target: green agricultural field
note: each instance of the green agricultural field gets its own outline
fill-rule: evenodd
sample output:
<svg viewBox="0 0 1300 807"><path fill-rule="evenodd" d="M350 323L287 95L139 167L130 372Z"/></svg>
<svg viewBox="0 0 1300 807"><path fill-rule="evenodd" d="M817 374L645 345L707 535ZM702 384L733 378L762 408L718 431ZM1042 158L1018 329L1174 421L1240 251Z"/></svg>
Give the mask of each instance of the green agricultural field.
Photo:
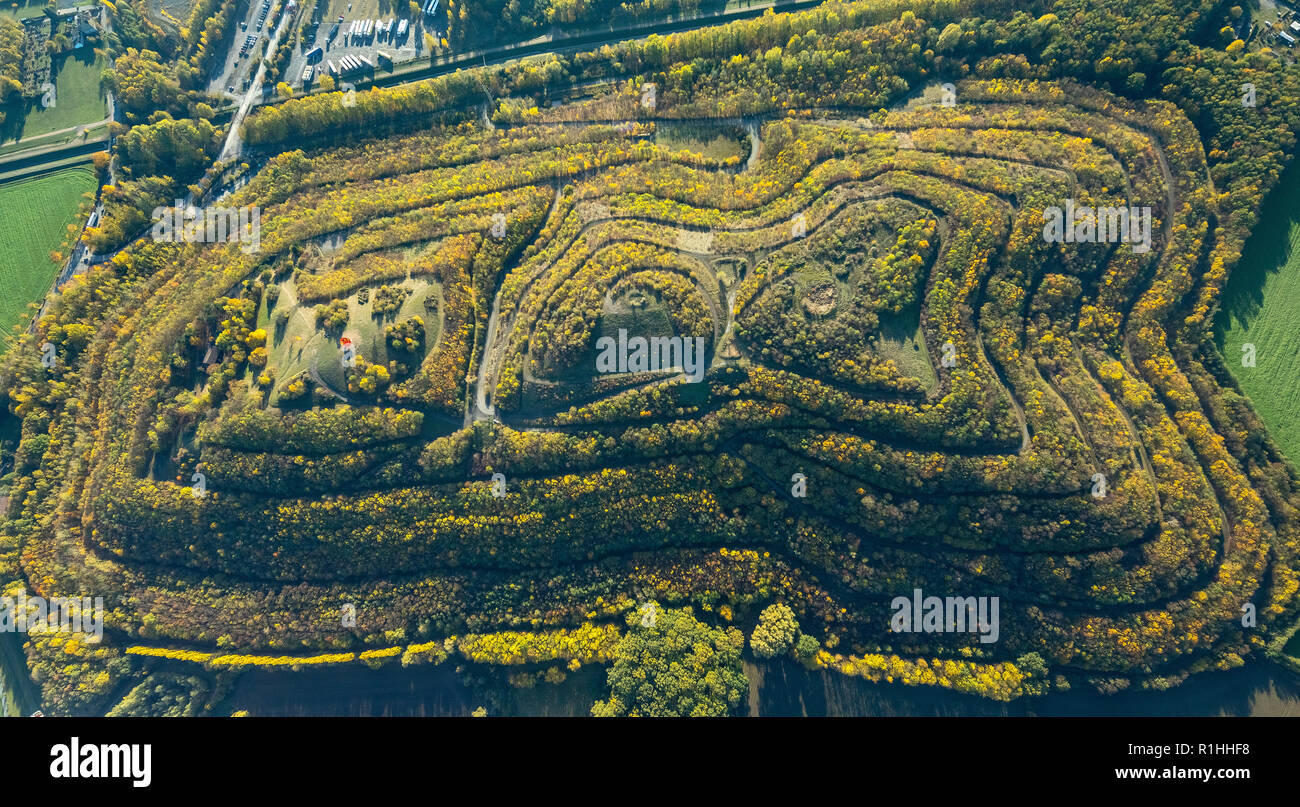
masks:
<svg viewBox="0 0 1300 807"><path fill-rule="evenodd" d="M106 65L102 59L95 56L92 48L87 47L54 58L56 92L54 105L48 108L41 108L40 99L31 100L22 111L9 108L0 136L4 141L35 137L70 128L103 120L106 115L105 97L99 86L100 77Z"/></svg>
<svg viewBox="0 0 1300 807"><path fill-rule="evenodd" d="M1265 206L1255 234L1247 243L1239 265L1225 290L1222 311L1216 329L1216 338L1229 367L1289 459L1294 463L1300 458L1300 400L1295 393L1300 387L1300 331L1296 327L1296 313L1300 308L1300 190L1300 172L1293 167L1287 171ZM1255 367L1243 366L1245 345L1255 345Z"/></svg>
<svg viewBox="0 0 1300 807"><path fill-rule="evenodd" d="M0 325L6 334L18 322L28 303L39 299L46 292L59 269L50 259L50 252L58 248L65 238L67 225L73 222L83 195L95 189L94 172L87 168L74 168L37 178L0 186L0 285L6 292L0 299Z"/></svg>

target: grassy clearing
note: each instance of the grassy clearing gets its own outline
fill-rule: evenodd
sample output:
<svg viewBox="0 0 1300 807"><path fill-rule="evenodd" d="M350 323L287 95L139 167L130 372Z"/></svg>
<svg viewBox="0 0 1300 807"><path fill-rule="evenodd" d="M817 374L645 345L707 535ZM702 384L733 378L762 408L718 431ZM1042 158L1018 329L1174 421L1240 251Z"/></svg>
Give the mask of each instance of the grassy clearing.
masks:
<svg viewBox="0 0 1300 807"><path fill-rule="evenodd" d="M1216 341L1225 358L1226 363L1287 457L1294 463L1300 460L1300 385L1300 329L1296 328L1296 312L1300 310L1300 211L1300 173L1293 163L1265 204L1260 221L1225 289L1222 308L1216 326ZM1255 345L1255 367L1243 367L1243 346Z"/></svg>
<svg viewBox="0 0 1300 807"><path fill-rule="evenodd" d="M750 147L748 135L741 127L711 124L682 123L667 121L657 122L655 138L657 144L671 149L689 151L709 158L722 160L730 157L745 158L749 155Z"/></svg>
<svg viewBox="0 0 1300 807"><path fill-rule="evenodd" d="M0 4L0 16L15 18L20 20L38 16L43 14L46 3L39 0L6 0Z"/></svg>
<svg viewBox="0 0 1300 807"><path fill-rule="evenodd" d="M930 360L919 321L919 306L914 305L898 315L882 315L880 319L879 336L876 352L883 358L893 360L903 375L918 378L926 390L932 390L939 381Z"/></svg>
<svg viewBox="0 0 1300 807"><path fill-rule="evenodd" d="M346 393L346 383L341 362L342 355L337 339L316 325L315 306L300 304L293 280L280 284L281 292L271 313L263 311L259 318L259 327L265 327L270 335L267 366L275 369L275 387L270 402L275 402L282 387L300 373L309 372L314 365L323 381L337 391ZM373 316L374 289L383 284L376 284L368 289L370 293L367 303L358 302L359 292L348 295L349 320L342 334L353 341L359 355L373 362L386 364L390 359L411 362L410 357L388 349L383 338L383 327L419 314L424 321L426 354L436 346L440 325L439 310L425 310L425 299L432 295L440 310L441 304L439 286L422 278L409 278L400 282L388 282L411 290L395 317L386 317L381 321ZM275 324L276 315L281 311L287 311L290 317L281 328Z"/></svg>
<svg viewBox="0 0 1300 807"><path fill-rule="evenodd" d="M183 24L188 18L193 6L193 0L152 0L149 4L151 15L154 19L165 18L162 12Z"/></svg>
<svg viewBox="0 0 1300 807"><path fill-rule="evenodd" d="M32 149L45 148L64 145L75 141L79 142L98 139L107 135L107 123L96 125L87 126L82 137L77 130L61 131L25 139L21 141L11 141L0 147L0 156L3 156Z"/></svg>
<svg viewBox="0 0 1300 807"><path fill-rule="evenodd" d="M331 0L327 11L322 17L322 22L326 24L332 24L341 13L345 19L343 28L346 29L347 22L354 19L385 19L391 16L396 16L396 9L401 10L404 15L409 11L409 3L390 0L337 0Z"/></svg>
<svg viewBox="0 0 1300 807"><path fill-rule="evenodd" d="M103 120L106 115L106 99L99 86L100 77L106 66L105 62L94 55L92 48L86 47L54 58L56 92L54 105L47 109L41 107L40 99L33 99L20 109L8 108L0 139L6 141L36 137L61 130Z"/></svg>
<svg viewBox="0 0 1300 807"><path fill-rule="evenodd" d="M5 291L0 297L0 326L5 334L18 323L29 302L38 301L47 291L59 268L49 257L65 239L67 226L74 222L79 205L83 202L83 195L95 191L96 181L92 168L74 168L32 179L0 186L0 287Z"/></svg>

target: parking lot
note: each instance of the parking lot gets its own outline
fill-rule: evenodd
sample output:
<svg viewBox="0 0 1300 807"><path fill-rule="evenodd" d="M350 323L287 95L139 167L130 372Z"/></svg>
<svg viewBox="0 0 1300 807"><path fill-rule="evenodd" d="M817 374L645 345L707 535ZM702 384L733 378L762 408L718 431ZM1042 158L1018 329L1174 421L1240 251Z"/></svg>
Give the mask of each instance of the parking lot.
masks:
<svg viewBox="0 0 1300 807"><path fill-rule="evenodd" d="M254 32L248 34L248 25L240 24L245 34L238 53L240 58L246 58L254 49L260 37L260 31L265 25L270 10L271 0L263 0L258 9Z"/></svg>
<svg viewBox="0 0 1300 807"><path fill-rule="evenodd" d="M296 88L311 88L317 84L321 75L332 74L337 81L356 82L373 77L375 72L390 68L393 64L411 60L425 54L423 19L415 20L373 10L370 17L355 16L345 6L344 10L332 18L323 18L312 36L305 37L299 47L295 49L284 79ZM307 67L312 67L310 78L304 83L304 72Z"/></svg>
<svg viewBox="0 0 1300 807"><path fill-rule="evenodd" d="M242 93L256 68L256 64L262 55L262 49L269 34L271 23L268 18L272 4L271 0L251 0L245 17L231 36L231 43L223 68L209 81L208 92L222 93L232 98Z"/></svg>

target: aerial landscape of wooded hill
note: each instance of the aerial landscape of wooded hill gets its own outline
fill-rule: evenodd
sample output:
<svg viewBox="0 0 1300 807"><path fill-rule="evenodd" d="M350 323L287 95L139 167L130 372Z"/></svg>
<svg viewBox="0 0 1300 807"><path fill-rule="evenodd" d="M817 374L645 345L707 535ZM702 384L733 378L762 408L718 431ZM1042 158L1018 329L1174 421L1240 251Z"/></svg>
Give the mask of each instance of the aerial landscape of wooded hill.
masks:
<svg viewBox="0 0 1300 807"><path fill-rule="evenodd" d="M36 218L68 229L0 247L24 281L0 365L0 591L8 598L103 598L102 639L64 630L0 636L6 695L18 710L70 715L447 714L691 715L864 712L827 694L847 682L891 693L939 693L973 714L1114 700L1133 710L1212 677L1268 670L1271 697L1300 698L1300 496L1293 400L1299 385L1292 153L1300 123L1300 75L1282 36L1291 13L1209 0L864 0L783 6L574 3L379 6L389 65L330 75L336 4L197 0L190 9L124 0L94 7L109 132L0 157L0 199L34 181L38 150L96 177ZM0 108L42 112L4 38L20 23L0 19ZM227 58L260 14L265 54Z"/></svg>

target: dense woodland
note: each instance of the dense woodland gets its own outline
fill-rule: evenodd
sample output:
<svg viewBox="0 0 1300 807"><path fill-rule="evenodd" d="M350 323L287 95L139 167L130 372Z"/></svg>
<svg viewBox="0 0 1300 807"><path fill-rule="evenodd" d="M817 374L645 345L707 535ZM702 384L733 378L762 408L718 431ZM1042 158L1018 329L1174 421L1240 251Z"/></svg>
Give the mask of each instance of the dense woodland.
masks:
<svg viewBox="0 0 1300 807"><path fill-rule="evenodd" d="M250 667L461 663L505 672L509 687L555 685L586 664L608 667L595 715L735 714L746 704L741 658L784 658L870 680L938 686L1003 700L1071 689L1167 689L1193 674L1280 653L1300 610L1296 476L1218 359L1208 334L1220 293L1300 128L1300 76L1266 53L1247 54L1216 37L1228 7L1212 2L906 2L861 0L362 92L353 107L327 92L260 108L244 123L250 164L205 172L222 135L195 89L202 35L173 40L126 24L112 80L130 120L113 155L122 173L92 244L124 250L72 281L0 363L0 396L21 439L3 486L12 503L0 527L0 580L39 594L110 594L107 642L33 635L25 645L33 677L53 713L191 714L221 711L233 674ZM261 209L261 250L141 239L151 208L189 183L204 193L223 169L252 176L222 204ZM890 600L914 590L1001 598L1001 638L890 631ZM594 342L617 331L702 338L710 367L699 385L668 371L592 372ZM1154 249L1045 242L1042 211L1069 199L1080 205L1150 207ZM749 126L755 157L720 156L663 134L661 123ZM1243 82L1258 86L1258 106L1242 107ZM42 344L56 345L56 367L41 366ZM342 339L358 351L353 365L339 363ZM956 104L940 103L942 82L956 86ZM485 86L495 129L481 122Z"/></svg>
<svg viewBox="0 0 1300 807"><path fill-rule="evenodd" d="M20 96L23 86L23 73L22 69L24 36L22 27L17 21L3 16L0 20L0 107L7 105ZM4 110L0 108L0 122L4 121Z"/></svg>
<svg viewBox="0 0 1300 807"><path fill-rule="evenodd" d="M456 50L475 49L497 46L505 42L524 41L551 30L584 32L589 25L601 26L609 23L625 26L663 19L669 15L688 16L702 11L722 9L722 2L703 3L699 0L642 0L638 2L624 2L620 0L488 0L484 2L466 2L462 0L449 0L439 6L440 25L450 46Z"/></svg>

